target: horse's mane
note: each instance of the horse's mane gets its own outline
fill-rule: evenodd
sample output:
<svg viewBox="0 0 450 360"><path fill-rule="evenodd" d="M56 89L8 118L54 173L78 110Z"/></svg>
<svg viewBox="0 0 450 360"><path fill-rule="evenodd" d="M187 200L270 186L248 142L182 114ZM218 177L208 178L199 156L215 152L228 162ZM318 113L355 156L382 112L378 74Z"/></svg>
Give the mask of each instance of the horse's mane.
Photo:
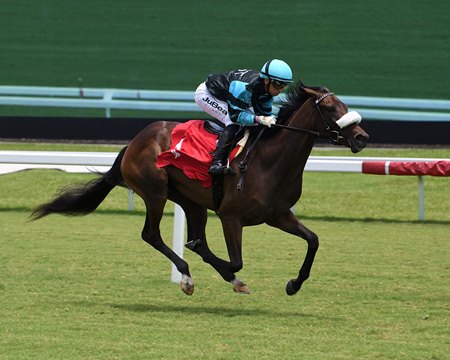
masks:
<svg viewBox="0 0 450 360"><path fill-rule="evenodd" d="M311 96L303 89L307 88L312 89L318 91L322 91L325 89L322 87L312 87L304 85L300 80L297 83L289 87L288 91L281 105L277 118L278 119L277 123L282 124L286 124L288 120L296 110L298 110Z"/></svg>
<svg viewBox="0 0 450 360"><path fill-rule="evenodd" d="M281 103L278 114L277 119L277 124L286 125L291 117L311 96L307 93L305 89L309 89L313 90L317 92L321 92L328 91L325 87L321 86L322 87L307 86L300 81L290 86L287 91L285 97ZM267 139L272 137L276 133L281 130L278 128L273 128L261 135L261 139ZM251 136L256 136L261 129L260 127L256 127L251 129Z"/></svg>

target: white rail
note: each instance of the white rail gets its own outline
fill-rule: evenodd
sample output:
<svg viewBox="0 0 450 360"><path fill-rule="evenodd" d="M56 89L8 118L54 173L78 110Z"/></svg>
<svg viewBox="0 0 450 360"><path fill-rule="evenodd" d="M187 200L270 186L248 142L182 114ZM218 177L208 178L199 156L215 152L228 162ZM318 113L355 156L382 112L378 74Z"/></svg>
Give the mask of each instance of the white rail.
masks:
<svg viewBox="0 0 450 360"><path fill-rule="evenodd" d="M8 173L26 169L46 168L47 169L59 169L64 171L82 173L94 171L107 171L113 163L118 153L110 152L65 152L43 151L0 151L0 174ZM417 158L351 157L334 157L310 156L305 167L305 171L331 172L345 172L362 173L362 163L365 161L400 161L409 162L438 161L443 159ZM185 216L183 211L179 205L175 204L174 215L173 242L173 250L181 257L183 257L183 250L185 227ZM423 221L425 217L424 198L424 191L423 176L418 176L419 181L418 185L419 201L419 218ZM181 281L181 275L172 263L171 281L178 283ZM128 204L128 209L132 211L133 205L133 193L129 189Z"/></svg>
<svg viewBox="0 0 450 360"><path fill-rule="evenodd" d="M110 152L76 152L36 151L0 151L0 174L29 169L59 169L67 172L86 173L97 171L103 172L109 170L115 159L118 153ZM305 167L305 171L326 172L346 172L361 173L363 161L386 161L411 162L438 161L443 159L421 158L396 158L374 157L343 157L321 156L310 156ZM423 179L419 175L419 216L420 220L424 220L424 210ZM129 209L133 209L133 197L129 195Z"/></svg>
<svg viewBox="0 0 450 360"><path fill-rule="evenodd" d="M105 109L105 117L110 117L112 109L133 110L191 112L201 112L200 108L194 103L194 91L139 90L86 88L8 86L0 86L0 106L53 107L99 109ZM349 106L351 110L359 111L364 119L408 121L450 121L450 100L409 99L376 97L348 96L343 95L339 98ZM275 99L275 104L279 104L285 95L281 95Z"/></svg>

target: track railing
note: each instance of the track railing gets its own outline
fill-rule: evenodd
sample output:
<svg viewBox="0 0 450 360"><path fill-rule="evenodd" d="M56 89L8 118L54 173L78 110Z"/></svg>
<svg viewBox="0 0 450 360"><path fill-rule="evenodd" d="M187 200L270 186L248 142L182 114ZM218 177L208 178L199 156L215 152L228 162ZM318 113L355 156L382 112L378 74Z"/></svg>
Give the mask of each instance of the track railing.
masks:
<svg viewBox="0 0 450 360"><path fill-rule="evenodd" d="M57 169L69 172L84 173L95 171L103 172L108 170L113 163L117 155L115 152L73 152L67 151L63 152L51 151L0 151L0 174L28 169ZM450 175L450 159L416 158L355 157L310 156L305 167L305 171L326 172L345 172L381 174L389 175L394 173L385 172L386 166L394 164L409 164L410 168L419 167L413 164L434 164L439 165L444 164L444 170L437 173L426 169L419 172L406 172L396 175L413 175L417 176L419 180L418 187L419 196L418 200L419 206L419 220L425 220L424 193L423 175L446 176ZM129 210L133 209L133 197L130 193L129 202ZM374 171L368 170L370 164L379 166Z"/></svg>
<svg viewBox="0 0 450 360"><path fill-rule="evenodd" d="M94 109L103 109L107 118L111 117L111 110L127 110L198 112L202 110L194 103L194 91L141 90L87 88L42 87L24 86L0 86L0 106L77 108ZM350 110L358 111L364 119L407 121L450 121L450 100L413 99L355 96L340 95L340 99L349 106ZM283 94L275 98L275 105L279 105L284 98Z"/></svg>

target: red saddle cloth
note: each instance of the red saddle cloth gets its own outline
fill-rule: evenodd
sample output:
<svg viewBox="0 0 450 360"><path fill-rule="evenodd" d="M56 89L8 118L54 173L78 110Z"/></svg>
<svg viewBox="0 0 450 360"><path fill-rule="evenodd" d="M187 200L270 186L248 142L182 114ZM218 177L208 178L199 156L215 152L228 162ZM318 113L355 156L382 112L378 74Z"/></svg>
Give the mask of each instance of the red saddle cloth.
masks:
<svg viewBox="0 0 450 360"><path fill-rule="evenodd" d="M182 170L185 175L189 178L199 180L204 188L212 187L212 177L208 173L216 146L217 135L211 133L204 129L204 121L200 120L191 120L177 125L172 132L171 137L171 145L170 149L161 153L158 157L156 165L161 168L167 166L172 165ZM234 155L236 151L231 152Z"/></svg>

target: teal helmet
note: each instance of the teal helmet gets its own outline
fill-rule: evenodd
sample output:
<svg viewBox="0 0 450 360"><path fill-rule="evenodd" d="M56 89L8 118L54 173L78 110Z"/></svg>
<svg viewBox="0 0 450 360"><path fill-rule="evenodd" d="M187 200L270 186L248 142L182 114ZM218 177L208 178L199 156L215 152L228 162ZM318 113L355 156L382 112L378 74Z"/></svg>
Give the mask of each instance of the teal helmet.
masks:
<svg viewBox="0 0 450 360"><path fill-rule="evenodd" d="M286 83L292 83L293 81L292 71L289 65L285 62L281 60L277 59L272 59L265 63L260 72L260 78L268 78L272 80L275 80Z"/></svg>

